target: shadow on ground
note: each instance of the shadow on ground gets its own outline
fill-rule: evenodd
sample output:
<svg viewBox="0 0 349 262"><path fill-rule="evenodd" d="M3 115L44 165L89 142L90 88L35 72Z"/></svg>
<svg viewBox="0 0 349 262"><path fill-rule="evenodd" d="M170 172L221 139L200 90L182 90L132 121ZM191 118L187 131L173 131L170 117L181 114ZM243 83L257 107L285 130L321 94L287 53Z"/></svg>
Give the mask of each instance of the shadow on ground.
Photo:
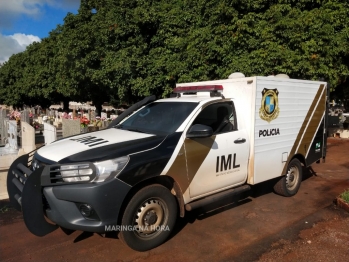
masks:
<svg viewBox="0 0 349 262"><path fill-rule="evenodd" d="M252 186L250 191L244 192L242 194L229 197L217 202L207 205L186 213L184 218L179 218L176 224L176 226L170 238L172 238L182 230L188 223L192 224L197 220L202 220L207 218L218 214L244 204L251 202L253 198L257 198L270 193L273 193L273 187L279 178L278 178L263 182L259 184ZM308 168L303 167L303 181L307 180L313 176L317 176L316 172L310 167Z"/></svg>

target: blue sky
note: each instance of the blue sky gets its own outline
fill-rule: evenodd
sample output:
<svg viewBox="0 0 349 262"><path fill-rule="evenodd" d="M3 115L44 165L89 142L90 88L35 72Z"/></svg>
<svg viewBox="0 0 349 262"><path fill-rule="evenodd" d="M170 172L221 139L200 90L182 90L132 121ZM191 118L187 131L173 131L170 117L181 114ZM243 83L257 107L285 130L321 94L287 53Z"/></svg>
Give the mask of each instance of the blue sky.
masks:
<svg viewBox="0 0 349 262"><path fill-rule="evenodd" d="M56 28L57 24L63 24L63 20L68 12L77 13L78 7L79 9L80 0L0 0L0 63L7 61L12 54L24 51L26 47L34 41L39 41L49 35L49 32Z"/></svg>

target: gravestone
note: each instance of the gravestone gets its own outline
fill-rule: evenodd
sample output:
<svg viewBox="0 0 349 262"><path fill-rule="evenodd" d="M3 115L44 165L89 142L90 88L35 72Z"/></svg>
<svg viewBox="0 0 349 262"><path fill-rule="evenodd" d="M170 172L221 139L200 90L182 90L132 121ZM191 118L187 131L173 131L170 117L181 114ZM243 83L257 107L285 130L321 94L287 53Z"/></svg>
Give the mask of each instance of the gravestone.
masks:
<svg viewBox="0 0 349 262"><path fill-rule="evenodd" d="M80 121L79 119L75 120L71 119L62 119L62 133L63 137L65 137L80 134L81 130Z"/></svg>
<svg viewBox="0 0 349 262"><path fill-rule="evenodd" d="M18 152L17 135L17 122L15 121L4 120L5 123L4 128L5 126L7 136L5 140L5 145L4 147L0 147L0 170L8 169L9 167L12 163L17 157Z"/></svg>
<svg viewBox="0 0 349 262"><path fill-rule="evenodd" d="M51 143L56 140L57 140L57 134L56 127L52 125L45 123L44 124L44 133L43 131L45 143L46 145Z"/></svg>
<svg viewBox="0 0 349 262"><path fill-rule="evenodd" d="M17 135L17 121L13 120L9 121L5 120L6 121L7 129L7 134L8 134L6 146L5 147L11 150L18 150Z"/></svg>
<svg viewBox="0 0 349 262"><path fill-rule="evenodd" d="M6 110L0 109L0 145L5 145L5 141L7 137L7 128L5 124L5 121L7 117L6 114Z"/></svg>
<svg viewBox="0 0 349 262"><path fill-rule="evenodd" d="M95 111L91 111L90 116L91 114L90 119L92 121L96 120L96 115Z"/></svg>
<svg viewBox="0 0 349 262"><path fill-rule="evenodd" d="M109 124L109 121L101 121L102 126L101 124L100 130L103 129L107 128Z"/></svg>
<svg viewBox="0 0 349 262"><path fill-rule="evenodd" d="M23 110L21 113L20 120L21 118L21 122L24 122L29 123L29 111L27 110Z"/></svg>
<svg viewBox="0 0 349 262"><path fill-rule="evenodd" d="M43 124L43 117L39 116L38 118L38 122L39 124Z"/></svg>
<svg viewBox="0 0 349 262"><path fill-rule="evenodd" d="M62 125L62 120L59 118L55 118L55 122L54 120L53 125L56 127L58 127Z"/></svg>
<svg viewBox="0 0 349 262"><path fill-rule="evenodd" d="M101 119L107 119L107 113L102 112L101 115Z"/></svg>
<svg viewBox="0 0 349 262"><path fill-rule="evenodd" d="M35 129L28 123L25 122L21 123L21 142L22 148L21 146L20 154L25 154L30 152L36 149L35 142Z"/></svg>

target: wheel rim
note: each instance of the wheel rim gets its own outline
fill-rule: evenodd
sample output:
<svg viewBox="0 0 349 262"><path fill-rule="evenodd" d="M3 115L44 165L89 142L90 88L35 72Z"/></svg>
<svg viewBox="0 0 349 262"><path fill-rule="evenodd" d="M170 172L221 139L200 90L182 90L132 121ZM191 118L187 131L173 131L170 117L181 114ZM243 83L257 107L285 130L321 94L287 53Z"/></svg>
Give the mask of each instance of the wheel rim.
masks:
<svg viewBox="0 0 349 262"><path fill-rule="evenodd" d="M289 190L292 190L296 188L298 183L299 177L299 171L297 167L295 166L291 166L288 171L288 172L286 176L286 185Z"/></svg>
<svg viewBox="0 0 349 262"><path fill-rule="evenodd" d="M152 198L145 201L141 204L137 210L134 221L136 228L136 232L139 237L146 237L153 236L160 232L161 227L167 223L168 217L168 211L165 203L160 199L156 198Z"/></svg>

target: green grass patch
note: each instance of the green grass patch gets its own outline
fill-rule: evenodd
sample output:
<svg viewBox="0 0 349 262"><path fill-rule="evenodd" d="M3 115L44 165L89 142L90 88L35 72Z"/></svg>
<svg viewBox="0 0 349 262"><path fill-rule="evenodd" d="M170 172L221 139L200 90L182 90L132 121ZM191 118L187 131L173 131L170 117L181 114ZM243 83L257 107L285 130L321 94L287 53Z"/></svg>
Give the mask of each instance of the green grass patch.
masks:
<svg viewBox="0 0 349 262"><path fill-rule="evenodd" d="M340 196L346 203L349 203L349 189L347 189L347 190L343 192Z"/></svg>
<svg viewBox="0 0 349 262"><path fill-rule="evenodd" d="M8 211L9 211L10 207L6 205L0 208L0 213L4 213Z"/></svg>

